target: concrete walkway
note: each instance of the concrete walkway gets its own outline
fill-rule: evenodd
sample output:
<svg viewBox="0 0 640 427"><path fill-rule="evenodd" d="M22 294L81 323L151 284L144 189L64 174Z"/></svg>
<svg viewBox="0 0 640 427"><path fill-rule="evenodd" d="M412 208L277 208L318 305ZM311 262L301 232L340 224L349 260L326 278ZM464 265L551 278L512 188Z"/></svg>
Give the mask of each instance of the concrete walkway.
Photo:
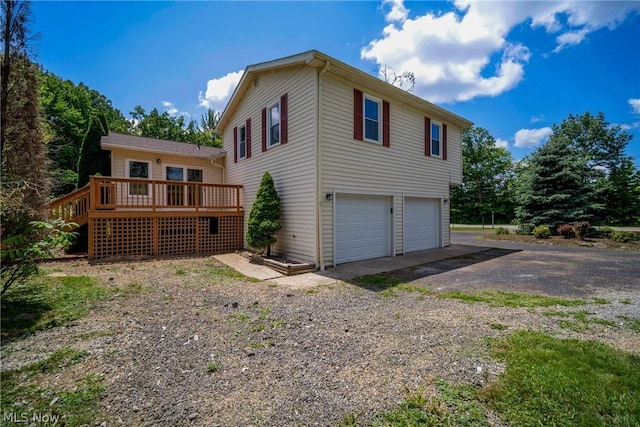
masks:
<svg viewBox="0 0 640 427"><path fill-rule="evenodd" d="M452 245L445 248L431 249L393 257L386 257L343 264L326 270L290 276L285 276L263 265L251 263L250 260L238 254L225 254L213 256L214 258L247 276L278 285L287 286L293 288L306 288L347 280L366 275L371 275L424 264L483 251L488 249L482 247L462 245Z"/></svg>

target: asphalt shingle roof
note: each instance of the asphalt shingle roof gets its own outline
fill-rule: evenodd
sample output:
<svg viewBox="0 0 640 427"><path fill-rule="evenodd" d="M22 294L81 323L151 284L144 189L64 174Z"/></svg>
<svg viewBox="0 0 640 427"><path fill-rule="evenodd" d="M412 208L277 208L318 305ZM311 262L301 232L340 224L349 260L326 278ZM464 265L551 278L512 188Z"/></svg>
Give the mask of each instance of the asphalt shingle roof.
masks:
<svg viewBox="0 0 640 427"><path fill-rule="evenodd" d="M118 148L142 151L189 156L199 158L215 158L225 156L225 151L219 148L174 141L151 138L122 134L113 132L109 132L109 134L101 138L101 145L103 149Z"/></svg>

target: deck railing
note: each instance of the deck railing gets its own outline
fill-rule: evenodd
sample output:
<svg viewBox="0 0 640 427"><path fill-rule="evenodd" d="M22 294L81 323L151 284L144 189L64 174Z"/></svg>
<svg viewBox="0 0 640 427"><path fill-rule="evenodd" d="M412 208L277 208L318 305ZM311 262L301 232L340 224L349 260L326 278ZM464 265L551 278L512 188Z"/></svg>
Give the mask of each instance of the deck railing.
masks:
<svg viewBox="0 0 640 427"><path fill-rule="evenodd" d="M61 219L67 222L74 222L81 226L87 223L88 219L90 189L89 184L68 194L52 201L48 203L48 212L51 218Z"/></svg>
<svg viewBox="0 0 640 427"><path fill-rule="evenodd" d="M51 218L57 218L83 225L88 222L89 212L110 210L121 211L181 211L185 212L230 211L242 211L240 192L242 185L211 184L201 183L119 178L92 176L88 185L48 203L48 211Z"/></svg>
<svg viewBox="0 0 640 427"><path fill-rule="evenodd" d="M242 211L240 193L242 185L213 184L190 182L151 180L132 178L94 177L93 176L90 183L91 192L90 203L90 210L134 210L157 211Z"/></svg>

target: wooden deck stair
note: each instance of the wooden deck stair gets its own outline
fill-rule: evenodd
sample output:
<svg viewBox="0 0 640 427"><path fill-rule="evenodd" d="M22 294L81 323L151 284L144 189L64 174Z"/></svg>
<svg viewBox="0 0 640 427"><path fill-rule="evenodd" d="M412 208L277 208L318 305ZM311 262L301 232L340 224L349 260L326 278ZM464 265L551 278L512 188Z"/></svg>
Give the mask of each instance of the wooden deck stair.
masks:
<svg viewBox="0 0 640 427"><path fill-rule="evenodd" d="M67 222L73 222L81 226L87 224L88 220L88 215L90 204L90 187L88 183L87 185L68 194L52 201L47 204L47 208L50 218L61 219Z"/></svg>

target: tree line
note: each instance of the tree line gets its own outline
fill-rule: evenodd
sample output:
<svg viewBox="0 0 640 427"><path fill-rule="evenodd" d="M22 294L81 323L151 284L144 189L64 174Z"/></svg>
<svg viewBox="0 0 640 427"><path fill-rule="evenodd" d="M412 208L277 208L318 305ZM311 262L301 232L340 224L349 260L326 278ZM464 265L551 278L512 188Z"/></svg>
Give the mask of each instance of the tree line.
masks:
<svg viewBox="0 0 640 427"><path fill-rule="evenodd" d="M526 231L538 225L551 225L554 229L558 225L586 221L594 225L640 225L640 171L624 152L632 137L619 126L608 123L603 113L592 114L588 112L581 115L570 115L559 124L554 124L552 134L545 143L523 159L515 161L507 149L496 145L495 138L485 129L476 126L462 132L463 184L451 190L451 223L478 223L518 224Z"/></svg>

